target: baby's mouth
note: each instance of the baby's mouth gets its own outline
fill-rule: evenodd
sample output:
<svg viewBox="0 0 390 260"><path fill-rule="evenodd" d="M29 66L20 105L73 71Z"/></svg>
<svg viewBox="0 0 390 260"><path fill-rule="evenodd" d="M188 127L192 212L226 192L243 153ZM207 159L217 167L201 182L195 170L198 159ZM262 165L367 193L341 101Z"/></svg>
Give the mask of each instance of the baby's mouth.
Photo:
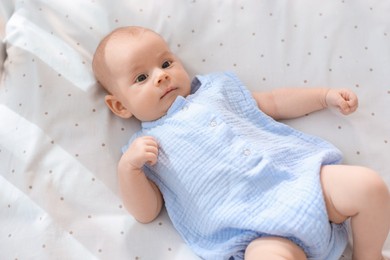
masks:
<svg viewBox="0 0 390 260"><path fill-rule="evenodd" d="M173 91L177 89L178 88L170 87L166 89L164 94L162 95L160 99L162 99L168 94Z"/></svg>

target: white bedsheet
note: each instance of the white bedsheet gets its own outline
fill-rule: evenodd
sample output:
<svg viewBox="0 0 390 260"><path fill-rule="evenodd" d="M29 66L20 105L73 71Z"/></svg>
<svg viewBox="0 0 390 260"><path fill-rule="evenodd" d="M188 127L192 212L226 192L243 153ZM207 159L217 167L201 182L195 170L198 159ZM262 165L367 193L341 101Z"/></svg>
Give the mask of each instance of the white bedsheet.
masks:
<svg viewBox="0 0 390 260"><path fill-rule="evenodd" d="M103 103L104 92L97 85L91 71L91 57L102 36L118 26L139 25L148 27L162 34L183 62L192 75L214 71L229 70L236 72L251 90L271 89L282 86L314 86L347 87L353 89L360 98L360 108L355 114L345 117L334 111L322 111L286 123L306 132L320 136L332 142L343 151L346 163L368 166L379 172L390 186L390 1L373 0L297 0L293 1L281 0L226 0L222 1L184 0L157 1L149 0L114 1L94 0L1 0L0 5L0 71L1 75L0 96L0 259L198 259L186 246L172 227L165 211L153 223L146 225L138 224L126 212L119 197L115 170L121 147L138 127L138 122L134 120L124 121L112 115ZM390 241L383 252L390 257ZM350 253L346 251L345 259L350 259Z"/></svg>

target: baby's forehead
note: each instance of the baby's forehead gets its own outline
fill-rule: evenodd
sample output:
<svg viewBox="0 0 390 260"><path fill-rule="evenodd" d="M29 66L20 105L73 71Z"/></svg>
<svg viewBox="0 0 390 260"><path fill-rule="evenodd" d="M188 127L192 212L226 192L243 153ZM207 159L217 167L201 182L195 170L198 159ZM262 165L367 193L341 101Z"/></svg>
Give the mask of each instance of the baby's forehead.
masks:
<svg viewBox="0 0 390 260"><path fill-rule="evenodd" d="M113 49L113 50L117 49L117 47L126 46L127 46L133 42L138 41L140 38L140 36L126 33L117 33L119 34L112 35L109 40L108 40L106 45L106 49Z"/></svg>
<svg viewBox="0 0 390 260"><path fill-rule="evenodd" d="M119 31L111 35L111 40L128 41L141 41L145 39L146 40L151 37L162 41L165 42L165 40L158 34L153 31L146 29L142 29L144 30L129 31L125 30L123 31Z"/></svg>
<svg viewBox="0 0 390 260"><path fill-rule="evenodd" d="M169 46L165 40L158 34L152 31L146 31L141 33L135 34L126 34L126 33L118 35L112 38L107 45L107 49L114 52L119 53L123 52L123 54L128 53L139 52L143 53L148 52L146 53L153 52L156 50L162 50L165 52L171 52Z"/></svg>

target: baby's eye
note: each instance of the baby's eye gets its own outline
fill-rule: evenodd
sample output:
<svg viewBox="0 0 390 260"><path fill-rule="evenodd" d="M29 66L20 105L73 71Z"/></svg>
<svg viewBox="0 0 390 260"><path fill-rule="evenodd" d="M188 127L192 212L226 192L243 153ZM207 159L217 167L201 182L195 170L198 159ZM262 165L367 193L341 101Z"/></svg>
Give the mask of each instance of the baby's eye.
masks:
<svg viewBox="0 0 390 260"><path fill-rule="evenodd" d="M135 81L135 82L139 83L145 81L148 77L148 75L146 74L140 74L142 75L138 75Z"/></svg>
<svg viewBox="0 0 390 260"><path fill-rule="evenodd" d="M172 63L172 61L166 60L168 61L164 61L162 65L163 70L164 69L170 67Z"/></svg>

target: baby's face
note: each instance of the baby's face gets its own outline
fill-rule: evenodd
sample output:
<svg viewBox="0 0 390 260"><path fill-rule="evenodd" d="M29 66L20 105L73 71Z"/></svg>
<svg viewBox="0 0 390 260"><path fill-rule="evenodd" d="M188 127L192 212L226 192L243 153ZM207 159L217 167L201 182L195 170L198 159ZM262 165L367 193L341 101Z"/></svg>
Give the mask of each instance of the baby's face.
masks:
<svg viewBox="0 0 390 260"><path fill-rule="evenodd" d="M146 31L137 36L122 35L108 43L106 60L113 84L112 93L129 112L129 116L134 116L142 121L150 121L155 120L165 115L171 105L179 95L185 97L190 94L190 79L188 74L178 59L173 54L164 40L156 33L150 31Z"/></svg>

